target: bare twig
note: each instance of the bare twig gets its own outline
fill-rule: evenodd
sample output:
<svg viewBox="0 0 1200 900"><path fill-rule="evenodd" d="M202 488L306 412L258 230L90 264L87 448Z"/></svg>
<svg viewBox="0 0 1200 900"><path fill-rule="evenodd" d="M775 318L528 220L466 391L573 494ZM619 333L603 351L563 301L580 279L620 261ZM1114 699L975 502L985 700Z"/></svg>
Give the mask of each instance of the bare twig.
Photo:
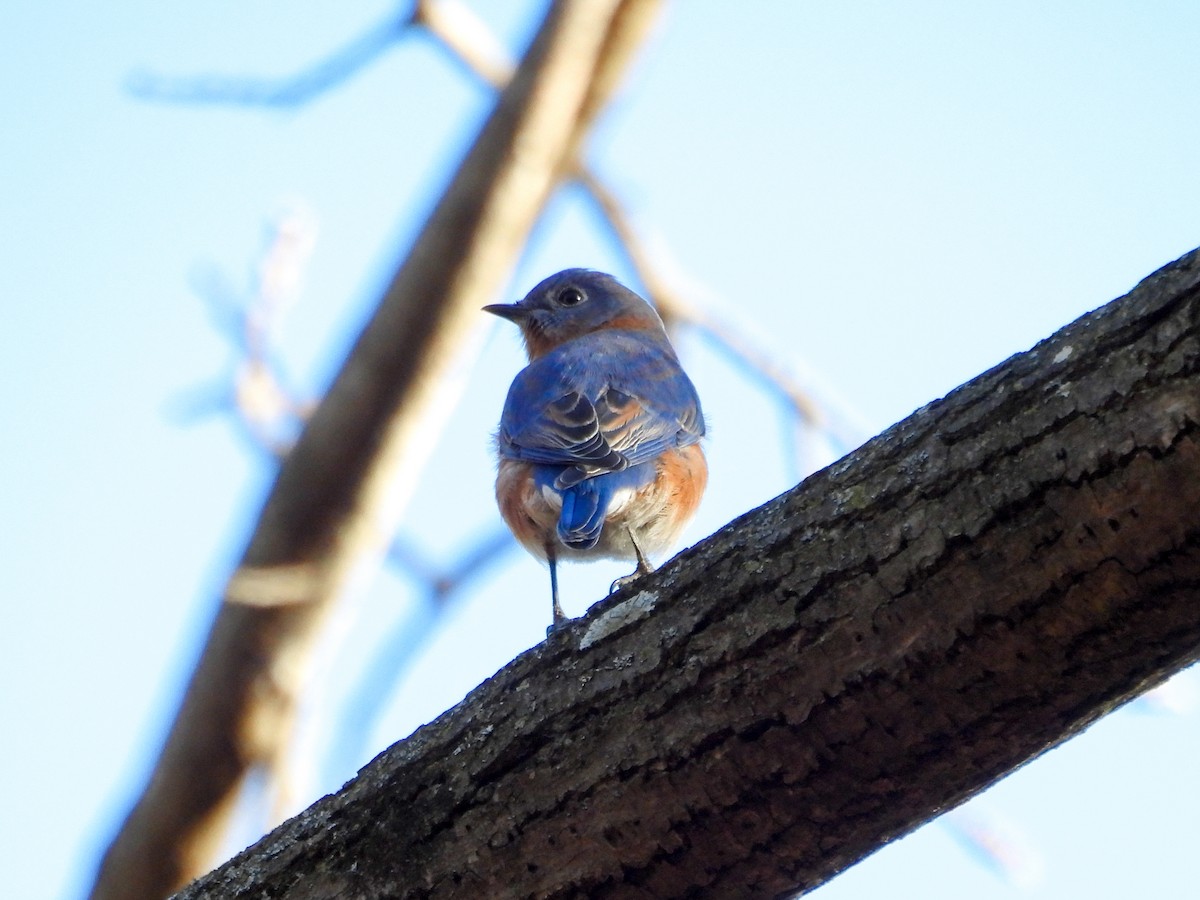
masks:
<svg viewBox="0 0 1200 900"><path fill-rule="evenodd" d="M506 86L513 74L515 68L508 53L486 26L472 10L458 0L418 0L413 15L413 24L423 27L429 34L465 71L498 90Z"/></svg>
<svg viewBox="0 0 1200 900"><path fill-rule="evenodd" d="M450 565L437 565L411 543L399 537L392 543L388 553L388 559L396 563L423 583L432 602L443 603L452 595L462 590L466 584L480 575L484 567L488 566L506 552L517 547L508 529L496 528L485 536L471 542L466 549L457 554Z"/></svg>
<svg viewBox="0 0 1200 900"><path fill-rule="evenodd" d="M178 410L191 419L212 412L233 413L252 446L280 459L288 452L315 405L290 389L272 346L277 329L298 294L307 262L316 240L316 219L300 204L288 204L269 223L265 245L254 267L250 285L243 298L218 269L204 266L192 276L193 287L207 305L219 329L233 345L237 357L230 376L213 389L193 393Z"/></svg>
<svg viewBox="0 0 1200 900"><path fill-rule="evenodd" d="M980 811L963 807L941 818L939 823L974 861L990 870L1014 887L1027 890L1037 886L1043 880L1044 860L1023 830Z"/></svg>
<svg viewBox="0 0 1200 900"><path fill-rule="evenodd" d="M334 383L282 467L243 558L226 589L224 599L150 782L107 852L91 897L155 899L208 867L247 768L272 764L284 750L313 639L321 622L358 573L374 567L384 553L419 468L449 408L443 401L449 372L478 329L478 310L506 279L534 221L645 31L658 0L559 0L552 7L525 59L389 287Z"/></svg>
<svg viewBox="0 0 1200 900"><path fill-rule="evenodd" d="M397 540L389 550L389 559L414 577L424 588L424 595L411 613L398 620L379 642L348 697L337 714L336 725L329 730L331 737L326 759L327 783L364 762L364 747L380 714L415 654L425 644L446 610L496 563L517 546L508 529L500 528L472 542L466 550L458 553L449 567L438 566L408 542Z"/></svg>
<svg viewBox="0 0 1200 900"><path fill-rule="evenodd" d="M732 321L721 319L685 297L666 277L637 233L626 211L614 193L588 168L579 168L574 176L594 202L619 247L624 253L665 320L686 322L708 337L713 345L721 349L744 369L754 374L766 388L780 397L807 426L827 432L847 450L862 442L869 432L861 426L851 423L849 414L836 414L828 402L819 399L773 354L766 351Z"/></svg>
<svg viewBox="0 0 1200 900"><path fill-rule="evenodd" d="M277 107L295 107L303 104L343 82L365 66L398 40L412 24L412 16L405 15L378 24L336 52L298 75L286 80L225 76L172 77L146 72L135 73L127 81L127 89L138 99L169 103L239 105Z"/></svg>
<svg viewBox="0 0 1200 900"><path fill-rule="evenodd" d="M162 75L143 71L132 74L127 81L127 89L138 99L165 103L293 107L302 105L351 78L414 28L422 28L470 75L497 89L503 88L512 77L515 67L508 53L473 11L458 0L417 0L410 14L392 17L377 24L337 51L300 73L286 79L221 75L183 77Z"/></svg>

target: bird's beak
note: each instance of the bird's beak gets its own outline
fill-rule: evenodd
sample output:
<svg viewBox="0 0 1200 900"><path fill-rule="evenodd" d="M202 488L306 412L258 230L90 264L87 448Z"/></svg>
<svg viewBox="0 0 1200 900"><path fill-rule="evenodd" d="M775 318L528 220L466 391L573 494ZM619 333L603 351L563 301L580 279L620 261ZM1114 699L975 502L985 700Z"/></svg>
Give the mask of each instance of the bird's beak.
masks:
<svg viewBox="0 0 1200 900"><path fill-rule="evenodd" d="M485 311L518 324L528 317L529 313L528 309L517 304L493 304L481 308Z"/></svg>

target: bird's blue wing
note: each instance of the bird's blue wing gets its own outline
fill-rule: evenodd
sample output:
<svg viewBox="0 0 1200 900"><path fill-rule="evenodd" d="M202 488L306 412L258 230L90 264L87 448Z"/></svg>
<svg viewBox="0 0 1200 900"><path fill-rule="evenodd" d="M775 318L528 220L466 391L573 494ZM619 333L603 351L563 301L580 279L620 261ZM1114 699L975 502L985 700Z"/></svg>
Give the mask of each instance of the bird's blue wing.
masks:
<svg viewBox="0 0 1200 900"><path fill-rule="evenodd" d="M559 489L600 473L617 471L649 461L668 449L691 445L704 435L704 423L696 391L668 347L643 335L602 332L589 341L578 341L536 360L515 379L502 416L498 441L501 455L537 463L570 467L558 478Z"/></svg>

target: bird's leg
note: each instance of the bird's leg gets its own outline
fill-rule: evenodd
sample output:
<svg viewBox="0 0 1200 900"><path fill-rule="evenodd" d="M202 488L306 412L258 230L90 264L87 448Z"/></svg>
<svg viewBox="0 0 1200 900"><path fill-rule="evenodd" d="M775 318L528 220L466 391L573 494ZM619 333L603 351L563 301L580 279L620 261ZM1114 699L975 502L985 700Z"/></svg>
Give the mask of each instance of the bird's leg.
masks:
<svg viewBox="0 0 1200 900"><path fill-rule="evenodd" d="M546 550L550 573L552 600L552 623L547 629L547 637L568 619L561 608L559 597L555 550L552 544L548 544Z"/></svg>
<svg viewBox="0 0 1200 900"><path fill-rule="evenodd" d="M610 589L611 594L634 582L644 575L654 571L654 567L649 562L638 544L632 529L627 529L628 534L636 555L637 563L636 569L628 575L620 577L613 582Z"/></svg>

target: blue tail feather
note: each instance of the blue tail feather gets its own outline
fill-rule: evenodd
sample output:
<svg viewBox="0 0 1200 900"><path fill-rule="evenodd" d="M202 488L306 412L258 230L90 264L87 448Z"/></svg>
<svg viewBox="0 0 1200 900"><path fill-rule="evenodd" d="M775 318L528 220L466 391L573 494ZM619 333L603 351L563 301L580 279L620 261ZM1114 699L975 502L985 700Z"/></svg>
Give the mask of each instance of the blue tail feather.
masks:
<svg viewBox="0 0 1200 900"><path fill-rule="evenodd" d="M563 505L557 528L558 537L566 546L580 550L592 549L599 540L612 491L602 478L592 478L573 486L563 492Z"/></svg>
<svg viewBox="0 0 1200 900"><path fill-rule="evenodd" d="M621 471L604 473L583 480L564 489L554 487L557 475L561 473L561 467L537 466L534 474L541 486L553 488L562 497L562 507L557 525L557 534L563 545L576 550L588 550L596 546L600 538L613 496L618 489L639 487L654 477L653 465L640 465Z"/></svg>

